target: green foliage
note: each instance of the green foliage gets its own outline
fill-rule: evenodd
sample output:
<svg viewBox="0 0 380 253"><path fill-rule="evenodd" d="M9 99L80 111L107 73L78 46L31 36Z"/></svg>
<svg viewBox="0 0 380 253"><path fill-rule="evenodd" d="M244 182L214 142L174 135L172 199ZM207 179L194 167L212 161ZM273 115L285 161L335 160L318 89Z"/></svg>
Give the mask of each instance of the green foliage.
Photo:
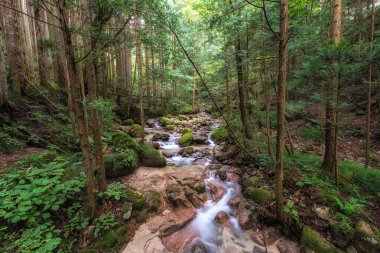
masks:
<svg viewBox="0 0 380 253"><path fill-rule="evenodd" d="M130 126L131 126L135 123L133 119L128 119L126 120L125 121L125 125Z"/></svg>
<svg viewBox="0 0 380 253"><path fill-rule="evenodd" d="M20 235L12 234L8 236L9 244L4 248L2 252L12 252L35 253L60 252L64 252L58 249L59 245L60 245L62 240L59 236L61 231L54 226L52 222L46 222L35 227L26 229L22 231Z"/></svg>
<svg viewBox="0 0 380 253"><path fill-rule="evenodd" d="M169 112L177 115L180 114L190 114L194 112L192 105L189 104L183 101L176 99L171 99L168 104L168 108L167 108Z"/></svg>
<svg viewBox="0 0 380 253"><path fill-rule="evenodd" d="M340 167L341 173L343 173L347 176L356 184L362 189L366 191L372 192L380 196L380 170L373 169L369 168L365 168L364 166L357 163L353 161L344 161L340 163Z"/></svg>
<svg viewBox="0 0 380 253"><path fill-rule="evenodd" d="M336 204L340 211L347 215L354 215L354 216L358 215L367 202L362 198L357 198L351 197L346 201L344 201L336 197L334 197Z"/></svg>
<svg viewBox="0 0 380 253"><path fill-rule="evenodd" d="M193 141L194 137L193 138L193 133L191 132L186 132L188 133L184 133L178 141L178 142L180 146L191 145Z"/></svg>
<svg viewBox="0 0 380 253"><path fill-rule="evenodd" d="M103 233L114 228L115 226L119 224L114 214L112 213L105 213L95 219L94 222L95 227L94 232L94 237L97 238Z"/></svg>
<svg viewBox="0 0 380 253"><path fill-rule="evenodd" d="M113 102L99 98L97 100L93 101L91 101L88 105L90 109L97 109L99 115L99 119L102 119L103 123L104 124L106 129L111 129L113 125L113 121L115 114L114 116L113 109L115 108L115 104Z"/></svg>
<svg viewBox="0 0 380 253"><path fill-rule="evenodd" d="M130 149L125 148L127 149L122 149L118 152L117 153L109 154L104 157L104 161L106 173L107 176L112 177L117 177L124 176L134 171L138 164L138 157L135 151Z"/></svg>
<svg viewBox="0 0 380 253"><path fill-rule="evenodd" d="M130 132L131 136L136 137L138 137L142 135L143 134L143 130L141 126L142 125L137 124L133 124L131 127L131 128Z"/></svg>
<svg viewBox="0 0 380 253"><path fill-rule="evenodd" d="M300 131L299 135L303 138L307 140L320 141L324 140L323 139L323 131L321 127L316 125L311 125L313 126L305 126L300 129Z"/></svg>
<svg viewBox="0 0 380 253"><path fill-rule="evenodd" d="M328 187L332 186L332 183L327 179L329 178L321 178L316 175L313 175L309 176L304 176L302 180L303 181L299 181L295 184L299 187L308 186L313 186Z"/></svg>
<svg viewBox="0 0 380 253"><path fill-rule="evenodd" d="M105 197L103 198L110 200L115 200L119 201L120 200L127 195L126 194L125 186L119 182L113 182L107 186L107 188L105 192L101 192L97 195L101 198Z"/></svg>
<svg viewBox="0 0 380 253"><path fill-rule="evenodd" d="M24 143L21 141L17 139L12 137L8 134L3 132L0 132L0 153L5 154L11 154L18 150L19 150L23 147Z"/></svg>
<svg viewBox="0 0 380 253"><path fill-rule="evenodd" d="M225 141L229 139L229 133L227 129L225 128L218 128L216 129L212 132L211 137L214 141L218 142Z"/></svg>
<svg viewBox="0 0 380 253"><path fill-rule="evenodd" d="M289 199L284 207L284 212L292 217L293 219L298 220L299 218L299 213L295 207L294 204L294 202L290 200Z"/></svg>
<svg viewBox="0 0 380 253"><path fill-rule="evenodd" d="M66 157L60 156L55 160L46 164L40 165L37 167L30 166L29 168L21 167L6 171L0 179L0 217L11 223L17 223L23 221L33 224L49 218L51 214L57 211L69 200L74 198L81 190L84 186L84 173L79 173L77 178L71 180L63 181L62 179L65 173L65 168L72 166ZM80 166L76 169L80 172Z"/></svg>
<svg viewBox="0 0 380 253"><path fill-rule="evenodd" d="M78 202L74 202L73 204L66 209L66 211L68 218L68 222L66 226L67 230L67 232L74 231L80 231L84 229L89 225L90 219L85 214L85 210L82 205ZM66 237L68 236L68 232L65 236Z"/></svg>
<svg viewBox="0 0 380 253"><path fill-rule="evenodd" d="M273 160L270 156L269 154L258 154L257 157L258 165L263 167L266 168L272 168L276 165L275 164Z"/></svg>

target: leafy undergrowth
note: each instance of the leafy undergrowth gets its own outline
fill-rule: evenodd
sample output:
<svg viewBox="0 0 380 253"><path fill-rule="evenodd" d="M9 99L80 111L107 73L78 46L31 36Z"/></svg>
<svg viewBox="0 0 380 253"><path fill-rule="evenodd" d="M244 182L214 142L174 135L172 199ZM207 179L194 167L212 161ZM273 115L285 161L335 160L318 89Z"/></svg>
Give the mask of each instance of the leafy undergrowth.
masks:
<svg viewBox="0 0 380 253"><path fill-rule="evenodd" d="M61 154L54 151L48 151L42 154L34 154L21 161L16 165L6 170L0 179L0 252L73 252L79 249L89 252L112 251L118 251L123 244L128 240L127 234L133 235L134 224L145 221L149 216L149 206L146 212L138 211L145 205L145 198L139 193L121 183L115 182L108 185L106 193L98 193L99 211L93 221L86 215L85 204L85 177L82 167L80 154ZM85 248L85 245L91 245L91 248ZM152 209L158 210L158 206Z"/></svg>

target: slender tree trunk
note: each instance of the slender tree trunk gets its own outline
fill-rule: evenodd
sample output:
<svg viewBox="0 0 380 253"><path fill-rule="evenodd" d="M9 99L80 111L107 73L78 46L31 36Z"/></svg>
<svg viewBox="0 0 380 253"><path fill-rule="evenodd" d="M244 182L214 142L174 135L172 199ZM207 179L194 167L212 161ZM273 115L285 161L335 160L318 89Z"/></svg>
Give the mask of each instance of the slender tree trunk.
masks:
<svg viewBox="0 0 380 253"><path fill-rule="evenodd" d="M286 95L287 64L287 51L288 29L288 0L281 0L280 13L280 30L279 53L279 77L277 119L278 122L277 127L277 134L276 157L276 165L277 169L275 179L276 207L276 211L277 219L282 222L284 221L283 212L283 182L284 166L283 157L285 142L285 117Z"/></svg>
<svg viewBox="0 0 380 253"><path fill-rule="evenodd" d="M241 119L243 125L243 129L245 138L251 138L248 124L247 119L245 95L245 89L243 71L243 61L241 44L241 40L239 35L238 35L235 42L236 66L237 70L238 83L239 103L239 104Z"/></svg>
<svg viewBox="0 0 380 253"><path fill-rule="evenodd" d="M193 73L193 84L192 99L192 106L193 112L195 108L196 96L196 91L197 87L196 86L195 72L195 70Z"/></svg>
<svg viewBox="0 0 380 253"><path fill-rule="evenodd" d="M230 70L229 72L230 65L228 61L226 59L226 67L227 65L226 74L226 93L227 111L227 119L229 122L231 115L231 102L230 79Z"/></svg>
<svg viewBox="0 0 380 253"><path fill-rule="evenodd" d="M37 46L38 58L38 65L40 84L46 86L49 84L49 80L48 75L49 73L48 68L49 70L48 63L48 53L45 43L46 45L47 38L46 31L46 27L45 29L46 24L42 22L37 22L36 27ZM35 17L38 19L43 20L47 22L45 11L37 5L36 7L35 5Z"/></svg>
<svg viewBox="0 0 380 253"><path fill-rule="evenodd" d="M150 51L147 45L145 45L145 77L146 91L147 103L149 104L151 93L151 89L150 80L151 76L150 69Z"/></svg>
<svg viewBox="0 0 380 253"><path fill-rule="evenodd" d="M338 96L339 74L337 71L333 75L330 87L327 89L328 95L329 93L326 104L325 135L325 145L324 160L322 166L322 170L335 174L336 183L338 184L337 154L337 111ZM332 39L333 43L337 45L340 43L341 39L342 6L342 0L332 0L332 7L333 11L331 31ZM337 61L332 64L337 65Z"/></svg>
<svg viewBox="0 0 380 253"><path fill-rule="evenodd" d="M3 18L2 11L0 8L0 107L8 104L8 90L7 75L5 65L5 55L4 53L5 49L4 45L3 28Z"/></svg>
<svg viewBox="0 0 380 253"><path fill-rule="evenodd" d="M141 143L144 144L145 135L144 124L145 126L144 117L144 111L143 102L144 104L143 97L143 81L144 77L143 76L142 63L142 59L141 38L141 23L140 19L138 19L134 22L136 22L136 57L138 72L138 82L139 92L140 112L140 121L142 129L141 138Z"/></svg>
<svg viewBox="0 0 380 253"><path fill-rule="evenodd" d="M370 163L370 141L371 119L371 107L372 79L372 69L373 67L371 63L369 67L368 78L367 99L367 110L366 139L366 143L365 166L367 169ZM372 0L371 22L370 45L370 53L372 54L374 45L374 41L375 21L375 11L376 5L375 7L376 1Z"/></svg>
<svg viewBox="0 0 380 253"><path fill-rule="evenodd" d="M62 30L64 41L64 45L66 56L68 60L68 70L70 79L70 83L72 83L72 88L68 91L72 94L73 102L73 107L77 126L79 133L84 166L86 174L87 190L87 208L88 214L91 218L94 217L96 208L96 200L95 196L96 190L94 172L92 165L88 135L88 131L86 123L84 104L84 100L82 96L82 89L80 79L80 75L78 72L78 64L75 59L74 48L71 31L67 22L68 18L66 0L60 0L59 5L60 23L63 28Z"/></svg>
<svg viewBox="0 0 380 253"><path fill-rule="evenodd" d="M151 50L152 66L152 90L153 98L155 99L156 95L157 96L156 79L156 75L155 62L155 58L153 48Z"/></svg>

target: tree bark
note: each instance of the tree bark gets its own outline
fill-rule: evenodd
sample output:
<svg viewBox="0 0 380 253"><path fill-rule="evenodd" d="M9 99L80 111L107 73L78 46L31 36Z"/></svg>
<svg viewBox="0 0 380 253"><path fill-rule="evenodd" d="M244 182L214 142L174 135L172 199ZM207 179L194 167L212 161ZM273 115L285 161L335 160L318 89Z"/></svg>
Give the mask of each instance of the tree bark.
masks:
<svg viewBox="0 0 380 253"><path fill-rule="evenodd" d="M241 40L240 35L238 35L235 42L235 48L236 64L237 72L238 84L239 104L240 114L245 138L251 138L251 137L247 120L246 106L245 95L245 86L244 82L243 65L242 49L241 44Z"/></svg>
<svg viewBox="0 0 380 253"><path fill-rule="evenodd" d="M48 75L49 73L48 68L49 70L48 63L48 52L45 44L48 38L46 32L46 27L45 29L46 24L42 22L37 22L36 27L37 46L38 60L38 70L39 74L40 84L46 86L49 84L49 80ZM38 6L37 4L35 7L35 18L47 22L46 15L46 11Z"/></svg>
<svg viewBox="0 0 380 253"><path fill-rule="evenodd" d="M5 65L5 55L4 53L5 49L4 45L3 28L3 17L1 9L0 10L0 107L8 104L8 90L7 75Z"/></svg>
<svg viewBox="0 0 380 253"><path fill-rule="evenodd" d="M276 167L277 167L275 179L276 207L276 214L277 218L280 222L284 222L283 209L283 182L284 166L283 157L285 142L285 117L286 95L287 64L287 57L288 23L288 0L281 0L280 13L280 30L279 53L279 79L277 111L277 134L276 157Z"/></svg>
<svg viewBox="0 0 380 253"><path fill-rule="evenodd" d="M96 191L94 172L92 165L88 135L88 129L87 129L84 105L84 99L82 96L82 89L78 69L78 64L75 58L72 34L67 22L68 17L67 12L67 5L65 0L61 0L59 3L59 7L60 23L61 23L64 42L65 53L68 60L68 70L70 82L73 85L69 91L72 95L73 101L73 106L77 128L78 128L81 146L83 161L86 174L87 190L87 210L88 214L91 218L94 217L96 208L96 199L95 195Z"/></svg>
<svg viewBox="0 0 380 253"><path fill-rule="evenodd" d="M10 73L12 82L12 86L13 90L17 95L21 95L21 92L26 83L26 80L24 74L24 66L25 58L23 46L22 25L21 14L8 8L3 7L2 10L4 14L4 33L5 41L7 52L8 57L10 65ZM11 0L3 0L4 5L9 6L14 9L20 10L19 1Z"/></svg>
<svg viewBox="0 0 380 253"><path fill-rule="evenodd" d="M330 173L335 173L336 184L338 184L337 152L337 111L338 95L339 75L338 71L334 71L331 83L327 90L328 96L327 95L325 122L325 143L324 160L322 166L322 170L326 171ZM335 45L339 44L341 40L341 33L342 11L342 0L332 0L332 10L333 8L332 19L331 32L332 40ZM337 62L333 62L333 65L337 65Z"/></svg>
<svg viewBox="0 0 380 253"><path fill-rule="evenodd" d="M367 112L366 133L365 162L365 166L367 169L370 163L370 147L371 143L370 142L371 120L371 103L372 97L371 99L372 87L372 68L373 68L372 64L370 64L368 73L368 77L367 98ZM370 43L370 54L372 55L374 44L375 19L375 15L376 1L372 0L371 22Z"/></svg>

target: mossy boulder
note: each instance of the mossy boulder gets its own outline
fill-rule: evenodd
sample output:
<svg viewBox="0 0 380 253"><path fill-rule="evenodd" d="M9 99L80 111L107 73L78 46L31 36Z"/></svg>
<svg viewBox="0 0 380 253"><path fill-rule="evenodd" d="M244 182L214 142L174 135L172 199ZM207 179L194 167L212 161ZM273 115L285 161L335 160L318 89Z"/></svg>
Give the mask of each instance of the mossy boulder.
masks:
<svg viewBox="0 0 380 253"><path fill-rule="evenodd" d="M353 239L354 235L354 230L353 225L350 219L346 216L342 214L339 213L335 215L334 219L330 221L330 223L333 239L334 237L334 243L338 246L342 248L346 247L351 240Z"/></svg>
<svg viewBox="0 0 380 253"><path fill-rule="evenodd" d="M141 137L143 133L143 129L142 129L141 125L137 124L133 124L131 127L131 128L130 132L129 132L132 137Z"/></svg>
<svg viewBox="0 0 380 253"><path fill-rule="evenodd" d="M244 195L245 193L246 197L260 204L268 204L272 202L273 201L273 197L270 191L266 189L262 188L259 188L249 187L244 190Z"/></svg>
<svg viewBox="0 0 380 253"><path fill-rule="evenodd" d="M304 226L302 232L300 246L300 252L303 253L343 253L343 251L335 247L334 245L329 242L317 232L313 230L309 227L308 226Z"/></svg>
<svg viewBox="0 0 380 253"><path fill-rule="evenodd" d="M376 253L380 252L380 241L379 234L375 233L376 229L366 222L362 220L360 220L355 224L354 233L354 238L353 243L356 249L359 253Z"/></svg>
<svg viewBox="0 0 380 253"><path fill-rule="evenodd" d="M170 135L165 133L158 133L158 132L154 134L152 138L152 141L168 141L170 137Z"/></svg>
<svg viewBox="0 0 380 253"><path fill-rule="evenodd" d="M133 208L132 204L128 202L126 202L123 206L122 210L123 214L122 212L122 217L125 221L129 220L132 214Z"/></svg>
<svg viewBox="0 0 380 253"><path fill-rule="evenodd" d="M128 202L132 203L132 207L135 209L141 209L145 202L145 199L143 195L133 189L129 187L126 187L125 194L125 198Z"/></svg>
<svg viewBox="0 0 380 253"><path fill-rule="evenodd" d="M193 147L189 146L188 146L184 148L179 152L182 156L191 156L194 152L195 154L195 149Z"/></svg>
<svg viewBox="0 0 380 253"><path fill-rule="evenodd" d="M243 185L243 189L245 189L249 187L257 188L258 187L262 186L262 177L260 177L255 175L244 179L242 185Z"/></svg>
<svg viewBox="0 0 380 253"><path fill-rule="evenodd" d="M191 128L187 127L182 130L182 134L191 133L193 133L193 130Z"/></svg>
<svg viewBox="0 0 380 253"><path fill-rule="evenodd" d="M137 166L138 162L138 158L135 151L128 149L126 149L119 153L115 153L107 155L104 157L104 161L106 176L109 177L118 177L127 175L133 172L134 170Z"/></svg>
<svg viewBox="0 0 380 253"><path fill-rule="evenodd" d="M166 160L164 156L150 144L144 144L141 151L142 161L145 166L150 167L154 167L158 168L165 167L166 165Z"/></svg>
<svg viewBox="0 0 380 253"><path fill-rule="evenodd" d="M227 129L225 128L218 128L214 130L211 135L212 140L218 143L225 141L229 139L229 133Z"/></svg>
<svg viewBox="0 0 380 253"><path fill-rule="evenodd" d="M125 121L125 125L130 126L131 126L135 123L133 119L126 119Z"/></svg>
<svg viewBox="0 0 380 253"><path fill-rule="evenodd" d="M172 125L168 125L164 128L169 131L173 131L174 130L174 126Z"/></svg>
<svg viewBox="0 0 380 253"><path fill-rule="evenodd" d="M188 120L188 117L185 115L179 115L178 118L180 120Z"/></svg>
<svg viewBox="0 0 380 253"><path fill-rule="evenodd" d="M165 117L162 117L161 116L160 121L162 125L163 126L167 126L171 124L171 120L169 118Z"/></svg>
<svg viewBox="0 0 380 253"><path fill-rule="evenodd" d="M159 192L154 190L149 190L149 191L146 195L146 203L148 207L149 211L154 212L160 211L159 210L161 206L161 196Z"/></svg>
<svg viewBox="0 0 380 253"><path fill-rule="evenodd" d="M181 138L179 139L178 143L181 147L190 146L193 142L194 139L193 134L192 132L188 132L188 133L183 134Z"/></svg>
<svg viewBox="0 0 380 253"><path fill-rule="evenodd" d="M118 248L125 242L126 238L127 228L125 227L121 227L116 230L110 230L106 232L102 239L98 242L98 246L102 249L105 249Z"/></svg>
<svg viewBox="0 0 380 253"><path fill-rule="evenodd" d="M140 148L140 144L133 138L128 134L124 132L116 132L112 137L112 144L115 146L119 148L126 148L131 149L135 151L138 151Z"/></svg>

